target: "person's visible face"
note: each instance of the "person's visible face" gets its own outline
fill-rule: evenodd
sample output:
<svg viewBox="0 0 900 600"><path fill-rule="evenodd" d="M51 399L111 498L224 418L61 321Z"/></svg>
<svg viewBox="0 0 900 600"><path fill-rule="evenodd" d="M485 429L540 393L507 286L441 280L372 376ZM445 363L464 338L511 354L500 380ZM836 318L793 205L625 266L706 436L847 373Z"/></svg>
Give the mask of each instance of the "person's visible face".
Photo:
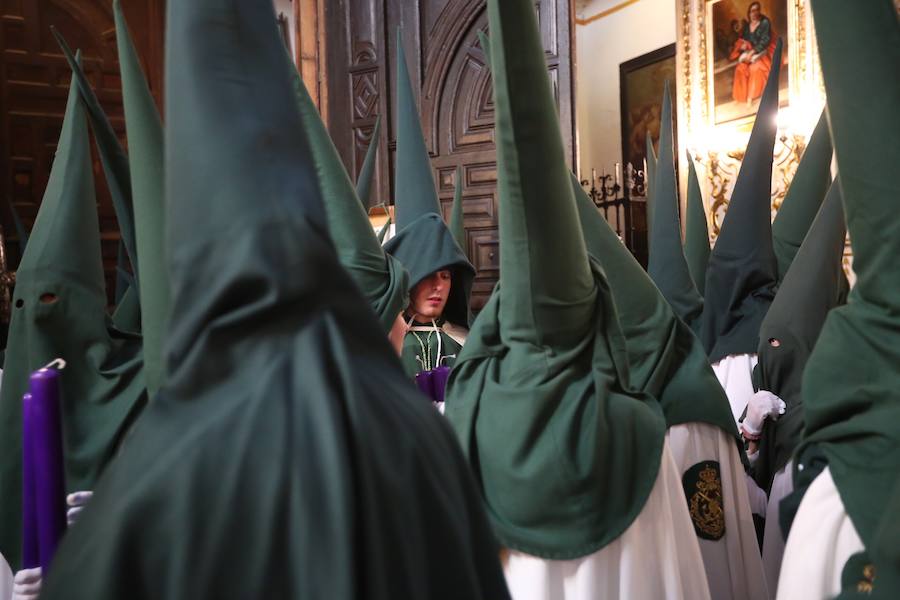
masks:
<svg viewBox="0 0 900 600"><path fill-rule="evenodd" d="M410 309L417 317L423 317L427 320L439 318L442 314L448 299L451 287L451 272L446 269L433 273L419 282L410 292Z"/></svg>
<svg viewBox="0 0 900 600"><path fill-rule="evenodd" d="M748 15L751 21L758 21L760 16L761 11L760 4L755 2L750 5L748 12Z"/></svg>

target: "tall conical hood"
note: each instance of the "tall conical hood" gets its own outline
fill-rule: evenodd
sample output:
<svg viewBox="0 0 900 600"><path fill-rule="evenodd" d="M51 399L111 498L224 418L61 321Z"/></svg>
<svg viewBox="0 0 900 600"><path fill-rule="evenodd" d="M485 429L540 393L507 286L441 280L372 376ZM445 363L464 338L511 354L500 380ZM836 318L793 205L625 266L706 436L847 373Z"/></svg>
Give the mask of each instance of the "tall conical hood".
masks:
<svg viewBox="0 0 900 600"><path fill-rule="evenodd" d="M455 429L478 480L497 535L503 546L545 558L566 559L588 555L616 539L630 524L643 507L658 472L665 425L659 403L638 393L625 395L628 384L627 357L609 285L598 264L588 259L565 157L559 123L533 3L529 0L488 0L496 125L499 210L500 282L476 321L450 376L445 414Z"/></svg>
<svg viewBox="0 0 900 600"><path fill-rule="evenodd" d="M356 194L365 209L369 206L371 192L371 188L374 177L376 164L377 152L379 144L381 123L381 117L377 116L372 134L370 143L361 169L358 178L356 188Z"/></svg>
<svg viewBox="0 0 900 600"><path fill-rule="evenodd" d="M460 247L465 251L467 248L466 232L464 224L464 215L462 199L462 168L458 166L456 172L454 197L451 210L449 226L455 240Z"/></svg>
<svg viewBox="0 0 900 600"><path fill-rule="evenodd" d="M703 300L692 280L682 245L677 182L675 173L673 139L672 112L668 82L666 82L663 98L659 153L653 197L653 220L651 224L650 237L652 241L648 265L649 275L678 316L692 329L696 329L703 309Z"/></svg>
<svg viewBox="0 0 900 600"><path fill-rule="evenodd" d="M130 162L130 178L134 215L138 266L142 284L139 288L145 369L148 390L152 398L160 386L164 377L163 348L165 326L170 308L170 295L165 259L164 229L165 225L163 155L163 131L158 111L142 71L138 57L130 37L119 0L113 2L114 9Z"/></svg>
<svg viewBox="0 0 900 600"><path fill-rule="evenodd" d="M117 250L115 277L115 307L111 316L114 326L121 331L139 334L141 330L141 318L140 301L134 281L134 276L127 269L127 251L120 237Z"/></svg>
<svg viewBox="0 0 900 600"><path fill-rule="evenodd" d="M699 182L692 157L688 156L688 183L686 213L686 227L684 247L685 257L691 277L700 295L704 294L705 289L706 271L710 254L710 247L708 225Z"/></svg>
<svg viewBox="0 0 900 600"><path fill-rule="evenodd" d="M125 245L138 287L139 287L139 266L136 259L137 253L131 183L130 178L129 161L83 70L77 62L69 47L59 32L51 25L51 29L73 73L87 110L104 173L119 227L121 237Z"/></svg>
<svg viewBox="0 0 900 600"><path fill-rule="evenodd" d="M16 569L20 553L21 498L22 396L27 391L29 374L59 357L67 362L61 378L62 391L61 412L63 430L66 485L68 491L91 489L101 471L114 455L120 440L143 404L144 394L139 338L121 332L112 337L108 331L107 301L101 255L100 235L85 108L74 80L70 87L61 133L50 176L28 245L18 269L0 400L0 436L6 447L0 459L0 486L6 497L0 505L0 551Z"/></svg>
<svg viewBox="0 0 900 600"><path fill-rule="evenodd" d="M16 233L18 240L17 239L20 255L20 261L24 255L28 240L29 235L12 201L7 202L11 212Z"/></svg>
<svg viewBox="0 0 900 600"><path fill-rule="evenodd" d="M832 156L832 145L825 111L823 110L785 197L772 225L773 246L777 262L779 285L783 280L795 256L820 208L831 183L830 169Z"/></svg>
<svg viewBox="0 0 900 600"><path fill-rule="evenodd" d="M650 234L650 230L653 220L653 198L654 188L656 184L656 175L658 160L649 130L645 139L646 153L645 192L646 196L646 213L648 232L648 249L652 242Z"/></svg>
<svg viewBox="0 0 900 600"><path fill-rule="evenodd" d="M631 387L659 398L668 427L689 422L705 422L718 427L734 438L738 446L742 448L728 399L710 366L699 340L675 314L645 271L598 211L573 174L572 185L577 197L581 225L588 251L602 266L609 280L628 354Z"/></svg>
<svg viewBox="0 0 900 600"><path fill-rule="evenodd" d="M397 88L396 92L397 112L396 164L395 169L395 191L396 221L398 229L404 228L426 214L441 212L432 172L432 168L422 129L417 105L412 87L401 34L398 29L397 36Z"/></svg>
<svg viewBox="0 0 900 600"><path fill-rule="evenodd" d="M377 239L367 215L311 97L297 70L292 68L294 86L305 139L310 149L324 202L329 233L335 245L340 262L353 278L379 319L384 331L389 331L408 301L408 274L396 259L386 255ZM373 138L372 147L378 142Z"/></svg>
<svg viewBox="0 0 900 600"><path fill-rule="evenodd" d="M829 311L840 303L845 278L842 267L842 259L846 229L839 184L834 182L778 291L760 328L759 360L758 375L760 389L769 390L784 400L787 405L786 413L776 421L766 423L760 448L760 456L755 465L757 481L768 489L776 472L788 462L802 436L803 416L801 397L801 383L804 370Z"/></svg>
<svg viewBox="0 0 900 600"><path fill-rule="evenodd" d="M502 572L477 490L450 431L430 404L412 388L365 300L339 262L330 239L312 151L308 148L272 3L247 0L194 0L168 3L165 154L167 230L173 302L167 344L169 371L165 382L91 500L91 507L66 535L41 594L47 600L71 597L73 588L83 597L102 600L130 596L124 587L154 598L205 600L228 597L353 598L508 599ZM441 563L445 576L430 567Z"/></svg>
<svg viewBox="0 0 900 600"><path fill-rule="evenodd" d="M777 274L777 266L772 243L771 220L771 183L778 103L778 90L783 42L779 38L772 59L772 66L761 98L757 115L723 223L708 264L704 308L700 335L712 363L729 355L755 353L758 345L760 325L774 296Z"/></svg>
<svg viewBox="0 0 900 600"><path fill-rule="evenodd" d="M401 37L398 30L397 87L397 141L395 189L395 220L397 233L385 245L385 250L399 260L410 273L410 289L434 272L446 269L452 272L451 290L443 315L449 322L465 327L468 323L469 312L468 303L475 271L444 222L432 175L432 168L424 140L405 58Z"/></svg>
<svg viewBox="0 0 900 600"><path fill-rule="evenodd" d="M806 422L804 443L823 450L846 509L867 550L873 550L879 519L884 515L900 463L900 388L897 369L900 364L900 219L897 209L900 187L895 173L900 160L900 138L896 116L900 100L900 78L894 76L900 67L900 29L894 4L888 0L852 3L829 0L814 0L812 6L824 79L831 136L834 144L857 280L846 305L830 312L804 374L802 391ZM897 564L873 554L876 570L882 566L896 574ZM900 589L884 590L884 598L898 595Z"/></svg>

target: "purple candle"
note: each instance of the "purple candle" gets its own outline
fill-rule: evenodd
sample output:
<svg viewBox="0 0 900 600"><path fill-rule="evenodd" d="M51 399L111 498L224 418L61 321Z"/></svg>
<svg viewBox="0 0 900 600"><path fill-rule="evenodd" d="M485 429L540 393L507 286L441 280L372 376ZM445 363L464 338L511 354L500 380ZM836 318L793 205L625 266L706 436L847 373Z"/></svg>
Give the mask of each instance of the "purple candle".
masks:
<svg viewBox="0 0 900 600"><path fill-rule="evenodd" d="M23 520L22 531L23 538L22 552L23 568L28 569L40 566L40 560L38 546L38 537L34 475L34 461L31 442L33 438L32 425L34 418L31 410L33 405L31 393L26 393L23 397L22 476L22 516Z"/></svg>
<svg viewBox="0 0 900 600"><path fill-rule="evenodd" d="M45 577L65 527L65 496L61 425L60 420L60 401L59 370L45 368L37 371L30 377L31 405L29 412L30 422L24 431L29 436L31 447L32 473L35 496L35 506L39 559Z"/></svg>
<svg viewBox="0 0 900 600"><path fill-rule="evenodd" d="M440 366L432 371L433 395L434 402L445 402L445 390L451 369L446 366Z"/></svg>

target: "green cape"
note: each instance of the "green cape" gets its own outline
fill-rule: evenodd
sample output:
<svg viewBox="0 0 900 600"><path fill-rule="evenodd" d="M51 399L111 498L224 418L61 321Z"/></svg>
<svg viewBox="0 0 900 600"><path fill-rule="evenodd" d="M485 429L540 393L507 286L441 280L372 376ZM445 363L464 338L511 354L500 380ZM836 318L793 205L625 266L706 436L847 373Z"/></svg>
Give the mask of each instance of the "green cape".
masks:
<svg viewBox="0 0 900 600"><path fill-rule="evenodd" d="M581 187L576 177L572 174L572 186L575 191L583 234L589 254L600 263L609 281L628 354L631 388L650 394L659 400L668 427L691 422L703 422L716 426L735 439L742 453L743 448L727 397L710 366L699 340L676 315L642 267L624 245Z"/></svg>
<svg viewBox="0 0 900 600"><path fill-rule="evenodd" d="M546 558L569 559L591 554L620 536L642 510L657 477L666 426L659 404L650 396L622 391L628 383L626 350L608 283L598 263L588 260L567 166L533 3L529 0L489 0L488 5L495 105L499 187L500 282L475 323L449 380L445 413L458 435L478 480L497 536L509 548Z"/></svg>
<svg viewBox="0 0 900 600"><path fill-rule="evenodd" d="M832 145L824 109L811 136L789 188L772 224L773 245L777 261L778 275L778 285L782 282L807 233L821 206L831 184L831 173Z"/></svg>
<svg viewBox="0 0 900 600"><path fill-rule="evenodd" d="M768 491L776 473L787 464L802 436L804 417L800 390L803 372L829 311L841 303L842 283L845 279L841 265L846 229L839 184L834 183L831 188L777 293L761 325L757 372L758 388L770 391L780 397L787 405L786 412L776 421L766 420L760 444L760 454L754 466L755 478ZM772 340L777 340L778 346L772 345Z"/></svg>
<svg viewBox="0 0 900 600"><path fill-rule="evenodd" d="M845 306L834 309L829 314L804 373L802 392L806 424L798 455L815 446L824 454L847 512L877 568L890 572L882 581L898 582L897 544L894 538L891 553L878 544L879 522L886 518L896 520L896 513L891 513L891 498L900 468L900 265L900 219L896 208L900 190L895 171L900 161L900 137L897 133L896 111L900 103L900 78L889 76L900 68L900 29L894 4L888 0L877 0L850 4L836 0L814 0L812 6L824 79L830 128L836 155L857 280ZM875 587L880 597L900 597L900 588L879 588L877 577Z"/></svg>
<svg viewBox="0 0 900 600"><path fill-rule="evenodd" d="M385 254L375 234L367 215L314 103L297 70L292 68L292 78L305 137L311 151L319 186L322 192L329 233L335 245L341 265L349 272L378 318L385 332L389 332L408 302L408 274L398 260Z"/></svg>
<svg viewBox="0 0 900 600"><path fill-rule="evenodd" d="M706 271L710 253L710 246L707 220L701 190L694 163L693 158L688 155L688 183L685 225L684 253L692 280L701 297L705 292Z"/></svg>
<svg viewBox="0 0 900 600"><path fill-rule="evenodd" d="M153 397L164 379L163 349L165 325L170 308L168 277L165 268L164 211L163 133L160 117L141 68L140 63L126 25L119 0L113 2L114 9L128 143L130 182L134 208L137 259L142 284L139 288L145 376L149 395Z"/></svg>
<svg viewBox="0 0 900 600"><path fill-rule="evenodd" d="M145 402L140 338L110 329L100 246L100 236L85 109L74 81L70 87L64 120L51 173L28 245L18 269L0 400L0 433L5 449L0 458L0 488L5 496L0 509L0 550L15 570L19 567L21 541L21 452L22 396L27 391L29 375L59 356L68 363L62 374L61 416L63 425L66 491L92 489L100 472L113 456L125 432Z"/></svg>
<svg viewBox="0 0 900 600"><path fill-rule="evenodd" d="M771 184L778 104L778 86L783 44L779 38L772 59L772 64L747 147L720 232L709 258L700 336L712 364L729 355L756 353L759 341L759 327L775 294L777 271L771 233Z"/></svg>
<svg viewBox="0 0 900 600"><path fill-rule="evenodd" d="M449 269L453 276L450 294L443 316L449 322L464 327L468 326L469 300L475 270L443 221L432 174L432 169L419 119L400 36L398 31L397 86L397 116L396 191L395 204L396 234L385 245L385 251L400 260L410 274L410 289L426 277L439 270Z"/></svg>
<svg viewBox="0 0 900 600"><path fill-rule="evenodd" d="M171 3L168 8L165 154L168 265L173 301L166 346L169 369L166 380L75 527L67 532L41 595L44 600L75 597L102 600L142 596L174 600L226 598L507 598L498 556L474 483L447 424L399 371L399 364L371 310L339 263L328 235L322 195L293 95L287 61L271 3L236 0L197 0Z"/></svg>
<svg viewBox="0 0 900 600"><path fill-rule="evenodd" d="M380 134L381 120L380 116L377 116L370 143L361 169L357 180L356 191L357 196L365 210L369 206L372 182L374 178Z"/></svg>
<svg viewBox="0 0 900 600"><path fill-rule="evenodd" d="M656 170L653 217L650 230L650 237L653 241L649 255L648 274L672 307L676 315L695 331L699 326L704 300L693 283L683 249L678 204L678 189L674 163L675 157L673 145L672 111L668 82L664 89L658 164Z"/></svg>

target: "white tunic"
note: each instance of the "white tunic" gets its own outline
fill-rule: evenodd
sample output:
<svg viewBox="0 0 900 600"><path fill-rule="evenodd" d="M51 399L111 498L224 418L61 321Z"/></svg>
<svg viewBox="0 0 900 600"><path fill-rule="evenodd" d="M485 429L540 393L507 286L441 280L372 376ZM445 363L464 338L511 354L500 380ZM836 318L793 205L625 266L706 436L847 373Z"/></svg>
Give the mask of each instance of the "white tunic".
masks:
<svg viewBox="0 0 900 600"><path fill-rule="evenodd" d="M804 496L792 525L785 547L777 595L778 600L823 600L835 597L841 590L841 577L843 568L850 557L865 548L845 509L828 467L812 482Z"/></svg>
<svg viewBox="0 0 900 600"><path fill-rule="evenodd" d="M781 501L793 491L792 470L793 461L789 461L785 467L778 471L774 477L767 506L762 556L766 577L770 590L770 598L775 598L785 545L779 522L779 508Z"/></svg>
<svg viewBox="0 0 900 600"><path fill-rule="evenodd" d="M588 600L617 598L635 600L704 600L710 597L697 540L689 515L677 469L667 443L664 447L659 474L644 508L628 529L617 539L594 554L574 560L547 560L511 550L504 563L504 572L513 600Z"/></svg>
<svg viewBox="0 0 900 600"><path fill-rule="evenodd" d="M725 523L725 535L719 540L698 539L709 584L711 597L717 600L754 600L767 598L767 585L752 515L744 468L735 441L718 428L706 423L690 423L671 427L668 431L667 438L675 461L681 475L699 462L711 460L719 463Z"/></svg>
<svg viewBox="0 0 900 600"><path fill-rule="evenodd" d="M758 361L757 353L749 354L730 355L711 365L720 383L727 394L734 418L737 423L745 409L750 398L754 393L752 378L752 372Z"/></svg>

